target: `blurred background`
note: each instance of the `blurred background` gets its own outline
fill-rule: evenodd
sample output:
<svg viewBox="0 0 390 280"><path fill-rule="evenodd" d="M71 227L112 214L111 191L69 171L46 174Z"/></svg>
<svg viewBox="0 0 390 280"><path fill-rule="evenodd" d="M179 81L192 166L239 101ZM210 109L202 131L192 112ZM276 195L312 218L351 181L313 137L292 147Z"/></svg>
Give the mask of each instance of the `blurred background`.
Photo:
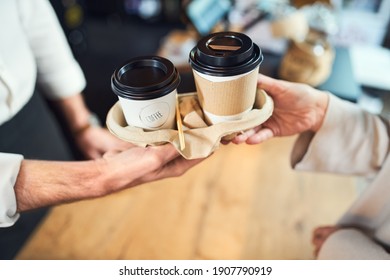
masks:
<svg viewBox="0 0 390 280"><path fill-rule="evenodd" d="M116 97L110 90L110 77L115 68L131 57L143 55L159 54L171 59L181 72L183 80L179 88L180 93L195 91L190 71L186 67L189 51L200 37L214 31L231 30L247 33L262 49L265 59L260 71L266 74L277 76L282 57L286 53L290 38L298 40L302 33L302 22L298 19L288 26L289 31L280 30L275 33L273 23L281 21L298 13L304 13L307 27L323 30L326 34L326 38L337 51L331 79L322 81L319 86L354 102L360 102L370 110L379 111L385 106L383 102L390 87L389 79L390 61L389 55L390 41L389 28L390 4L388 0L335 0L331 1L279 0L196 0L192 1L174 0L51 0L58 14L71 46L85 73L88 83L85 93L87 102L103 121L109 108L116 102ZM331 5L330 10L318 4ZM291 32L297 36L292 37Z"/></svg>

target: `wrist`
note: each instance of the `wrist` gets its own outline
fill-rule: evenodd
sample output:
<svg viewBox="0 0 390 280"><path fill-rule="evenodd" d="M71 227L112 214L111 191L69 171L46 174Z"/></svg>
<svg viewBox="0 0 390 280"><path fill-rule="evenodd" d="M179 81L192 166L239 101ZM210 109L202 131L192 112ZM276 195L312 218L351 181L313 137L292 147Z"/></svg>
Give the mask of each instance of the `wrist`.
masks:
<svg viewBox="0 0 390 280"><path fill-rule="evenodd" d="M327 111L329 100L329 94L325 92L321 91L319 91L315 105L315 112L316 112L315 116L315 120L313 125L311 131L316 132L321 128Z"/></svg>
<svg viewBox="0 0 390 280"><path fill-rule="evenodd" d="M76 136L80 135L90 128L95 127L102 127L101 123L99 119L96 114L92 113L89 114L89 115L82 124L77 125L77 127L74 127L72 130L73 135Z"/></svg>

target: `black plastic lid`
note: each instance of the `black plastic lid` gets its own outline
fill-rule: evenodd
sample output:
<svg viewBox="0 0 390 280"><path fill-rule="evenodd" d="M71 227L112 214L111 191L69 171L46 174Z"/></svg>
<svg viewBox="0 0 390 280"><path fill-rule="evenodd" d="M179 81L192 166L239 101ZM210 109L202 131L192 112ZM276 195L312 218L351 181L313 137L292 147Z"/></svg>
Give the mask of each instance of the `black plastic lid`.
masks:
<svg viewBox="0 0 390 280"><path fill-rule="evenodd" d="M262 62L263 58L260 48L246 35L238 32L217 32L209 35L201 39L191 51L190 54L189 61L193 69L201 73L217 76L228 76L237 75L249 72L257 67Z"/></svg>
<svg viewBox="0 0 390 280"><path fill-rule="evenodd" d="M157 56L142 56L131 59L115 70L111 79L111 87L115 94L124 98L136 100L146 100L158 98L168 94L177 88L180 82L180 77L178 72L172 63L172 62L167 59Z"/></svg>

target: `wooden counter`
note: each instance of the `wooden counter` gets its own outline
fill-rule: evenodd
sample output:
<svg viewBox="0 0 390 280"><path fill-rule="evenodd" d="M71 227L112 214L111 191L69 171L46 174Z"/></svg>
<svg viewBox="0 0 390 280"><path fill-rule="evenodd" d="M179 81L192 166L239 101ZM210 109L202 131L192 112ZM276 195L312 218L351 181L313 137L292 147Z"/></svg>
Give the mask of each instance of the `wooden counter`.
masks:
<svg viewBox="0 0 390 280"><path fill-rule="evenodd" d="M289 163L289 156L294 137L273 139L260 145L233 145L222 146L212 156L179 178L172 178L140 186L103 198L69 204L53 208L50 214L19 254L17 259L312 259L311 233L314 227L335 222L356 196L356 178L350 177L299 172L291 170Z"/></svg>

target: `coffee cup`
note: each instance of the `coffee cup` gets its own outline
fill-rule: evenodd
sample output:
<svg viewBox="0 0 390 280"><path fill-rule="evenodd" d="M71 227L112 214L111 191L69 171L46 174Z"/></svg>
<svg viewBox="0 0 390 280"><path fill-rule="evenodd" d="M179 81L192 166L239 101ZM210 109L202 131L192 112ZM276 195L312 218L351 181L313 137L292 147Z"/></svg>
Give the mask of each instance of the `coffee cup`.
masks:
<svg viewBox="0 0 390 280"><path fill-rule="evenodd" d="M257 79L260 65L263 59L263 56L260 49L247 35L236 32L217 32L209 35L199 40L197 44L191 51L189 57L189 61L193 72L198 98L208 124L214 124L227 121L238 120L253 108L256 96L257 86Z"/></svg>
<svg viewBox="0 0 390 280"><path fill-rule="evenodd" d="M126 121L128 125L141 128L147 130L170 129L175 128L175 112L177 89L180 82L180 77L178 72L171 61L165 58L157 56L142 56L133 58L122 65L115 70L111 78L111 86L113 91L118 97Z"/></svg>

